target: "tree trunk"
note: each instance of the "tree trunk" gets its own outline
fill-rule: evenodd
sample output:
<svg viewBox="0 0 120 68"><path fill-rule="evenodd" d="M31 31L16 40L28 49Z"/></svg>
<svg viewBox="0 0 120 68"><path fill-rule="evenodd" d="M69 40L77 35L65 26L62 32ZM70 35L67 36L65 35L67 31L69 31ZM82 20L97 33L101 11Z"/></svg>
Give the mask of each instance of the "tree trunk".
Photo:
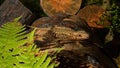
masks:
<svg viewBox="0 0 120 68"><path fill-rule="evenodd" d="M18 0L5 0L4 2L0 7L0 26L4 23L11 21L15 18L20 17L18 16L22 16L22 19L21 17L20 21L22 24L27 24L27 25L31 24L32 20L33 20L33 16L32 12L28 9Z"/></svg>

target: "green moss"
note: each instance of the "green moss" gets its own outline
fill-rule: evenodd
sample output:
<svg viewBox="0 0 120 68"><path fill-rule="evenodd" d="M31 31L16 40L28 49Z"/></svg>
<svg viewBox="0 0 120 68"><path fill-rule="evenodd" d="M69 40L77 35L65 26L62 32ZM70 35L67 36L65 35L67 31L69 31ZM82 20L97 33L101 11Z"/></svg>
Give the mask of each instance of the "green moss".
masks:
<svg viewBox="0 0 120 68"><path fill-rule="evenodd" d="M108 9L109 14L110 12L111 17L108 16L108 19L111 23L110 29L111 27L112 29L113 30L115 34L120 36L119 33L120 35L120 7L114 3L113 4L110 9Z"/></svg>

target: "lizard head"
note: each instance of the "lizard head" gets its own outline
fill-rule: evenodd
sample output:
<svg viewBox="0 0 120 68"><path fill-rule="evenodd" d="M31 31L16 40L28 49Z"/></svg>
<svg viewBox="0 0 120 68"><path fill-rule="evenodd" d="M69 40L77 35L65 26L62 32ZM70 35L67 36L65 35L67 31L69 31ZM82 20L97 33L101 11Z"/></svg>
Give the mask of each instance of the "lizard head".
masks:
<svg viewBox="0 0 120 68"><path fill-rule="evenodd" d="M84 40L89 39L89 33L85 32L87 31L82 30L80 31L76 31L73 33L73 37L74 35L76 39L80 40Z"/></svg>

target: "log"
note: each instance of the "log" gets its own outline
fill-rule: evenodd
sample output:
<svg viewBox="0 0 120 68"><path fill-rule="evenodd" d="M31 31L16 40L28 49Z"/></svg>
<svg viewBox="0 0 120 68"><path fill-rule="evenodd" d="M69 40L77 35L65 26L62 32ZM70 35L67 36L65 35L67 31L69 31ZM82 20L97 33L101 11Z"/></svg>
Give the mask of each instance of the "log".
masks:
<svg viewBox="0 0 120 68"><path fill-rule="evenodd" d="M55 14L59 14L68 15L75 15L77 13L81 6L82 0L63 0L65 1L59 0L40 0L40 4L44 12L50 17L55 16Z"/></svg>
<svg viewBox="0 0 120 68"><path fill-rule="evenodd" d="M64 50L63 50L59 53L57 57L59 62L60 62L60 65L56 68L68 68L69 65L69 68L118 68L114 61L107 55L105 54L104 50L99 48L100 47L95 46L97 45L86 41L82 41L80 42L76 44L77 43L71 43L73 44L69 43L63 44Z"/></svg>
<svg viewBox="0 0 120 68"><path fill-rule="evenodd" d="M22 18L20 20L21 23L24 24L30 25L33 19L34 19L33 16L32 12L28 9L18 0L5 0L1 6L0 7L0 26L4 23L11 21L15 18L22 16Z"/></svg>
<svg viewBox="0 0 120 68"><path fill-rule="evenodd" d="M95 5L88 5L86 6L79 11L77 15L78 17L84 19L88 24L91 28L105 28L105 27L110 25L110 23L105 16L104 19L101 19L101 17L103 17L105 10L99 6ZM103 22L105 23L102 23Z"/></svg>

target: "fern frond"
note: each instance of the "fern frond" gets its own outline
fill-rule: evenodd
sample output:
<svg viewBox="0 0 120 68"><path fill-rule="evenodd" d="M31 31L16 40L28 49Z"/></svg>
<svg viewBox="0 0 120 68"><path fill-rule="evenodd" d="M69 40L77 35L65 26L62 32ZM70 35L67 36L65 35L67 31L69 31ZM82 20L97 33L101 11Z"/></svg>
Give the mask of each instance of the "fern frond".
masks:
<svg viewBox="0 0 120 68"><path fill-rule="evenodd" d="M7 24L2 25L2 27L0 29L0 68L54 68L55 64L56 63L52 63L51 65L51 61L52 59L50 56L49 58L46 51L43 55L37 56L34 55L40 51L40 49L36 47L36 44L35 46L33 42L34 36L34 34L35 30L31 31L33 32L27 33L26 33L25 29L26 30L25 26L23 26L17 21L21 18L19 17L20 18L16 18L14 21L6 23ZM29 43L29 46L25 46L26 43Z"/></svg>
<svg viewBox="0 0 120 68"><path fill-rule="evenodd" d="M16 21L10 22L5 24L0 28L0 45L3 45L6 46L6 49L11 49L20 46L28 42L27 42L25 38L28 37L24 35L24 36L23 35L25 33L25 29L24 26L20 26L20 23ZM23 41L20 41L20 40L23 40ZM25 41L23 42L23 41ZM7 45L7 46L6 45Z"/></svg>

